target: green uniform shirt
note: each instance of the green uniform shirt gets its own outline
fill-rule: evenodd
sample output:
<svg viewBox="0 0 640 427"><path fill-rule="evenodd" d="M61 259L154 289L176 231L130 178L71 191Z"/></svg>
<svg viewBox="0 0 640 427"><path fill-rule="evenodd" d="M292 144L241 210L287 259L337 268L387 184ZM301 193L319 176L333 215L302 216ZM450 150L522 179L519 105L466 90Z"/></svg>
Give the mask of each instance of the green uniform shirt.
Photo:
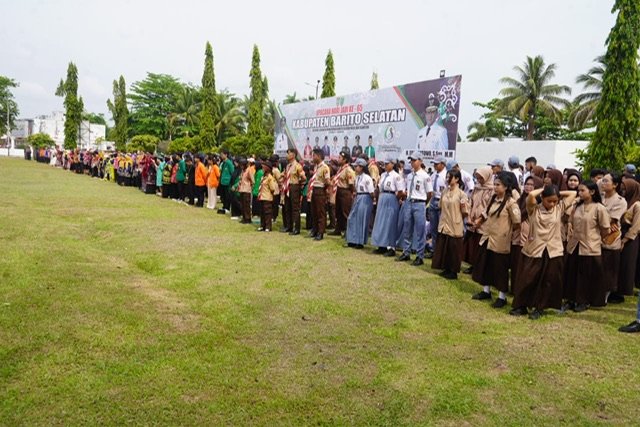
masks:
<svg viewBox="0 0 640 427"><path fill-rule="evenodd" d="M235 169L232 161L228 158L222 163L221 167L221 171L220 184L226 186L230 185L231 177Z"/></svg>

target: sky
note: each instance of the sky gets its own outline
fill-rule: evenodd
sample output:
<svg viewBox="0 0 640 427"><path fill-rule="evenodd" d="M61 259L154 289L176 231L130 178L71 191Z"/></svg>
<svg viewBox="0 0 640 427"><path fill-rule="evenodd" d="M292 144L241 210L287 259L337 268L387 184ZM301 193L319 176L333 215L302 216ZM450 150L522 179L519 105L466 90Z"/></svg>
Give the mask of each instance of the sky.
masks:
<svg viewBox="0 0 640 427"><path fill-rule="evenodd" d="M443 68L448 75L462 74L460 133L466 136L468 124L479 118L484 110L471 104L475 101L487 101L499 94L501 76L514 76L513 67L522 64L528 56L543 55L545 62L557 64L556 83L572 86L574 96L583 89L574 80L593 65L593 58L605 52L605 42L616 17L610 13L614 0L394 0L367 0L310 2L289 0L252 1L78 0L0 0L0 74L15 79L21 85L14 92L23 119L63 110L62 99L53 94L71 60L79 69L79 92L88 111L104 114L110 120L105 101L111 96L112 81L123 74L128 85L144 78L147 72L172 74L185 82L200 83L203 69L205 43L211 41L213 48L217 87L241 95L249 93L249 74L253 44L260 48L262 73L268 77L271 98L280 103L287 94L295 92L299 98L315 95L315 82L322 78L327 51L331 48L334 54L337 95L343 95L368 90L372 72L378 72L380 88L436 78Z"/></svg>

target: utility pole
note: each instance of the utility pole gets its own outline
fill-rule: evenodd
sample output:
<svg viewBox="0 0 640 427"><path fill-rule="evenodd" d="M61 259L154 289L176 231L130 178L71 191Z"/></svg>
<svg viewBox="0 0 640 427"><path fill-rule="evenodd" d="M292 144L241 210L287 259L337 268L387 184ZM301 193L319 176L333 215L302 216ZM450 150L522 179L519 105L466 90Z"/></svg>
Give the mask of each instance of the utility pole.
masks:
<svg viewBox="0 0 640 427"><path fill-rule="evenodd" d="M7 142L7 157L11 156L10 155L11 144L10 129L10 103L8 98L7 101L7 126L6 130Z"/></svg>

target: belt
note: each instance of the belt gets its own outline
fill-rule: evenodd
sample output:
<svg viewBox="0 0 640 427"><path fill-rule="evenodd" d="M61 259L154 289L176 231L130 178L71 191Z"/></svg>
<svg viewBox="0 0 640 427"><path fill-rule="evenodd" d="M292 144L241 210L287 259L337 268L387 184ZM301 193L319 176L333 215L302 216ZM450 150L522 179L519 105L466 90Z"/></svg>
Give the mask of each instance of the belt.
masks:
<svg viewBox="0 0 640 427"><path fill-rule="evenodd" d="M395 192L393 191L382 191L382 193L395 194Z"/></svg>
<svg viewBox="0 0 640 427"><path fill-rule="evenodd" d="M425 203L426 201L427 200L415 199L410 199L408 200L412 203Z"/></svg>
<svg viewBox="0 0 640 427"><path fill-rule="evenodd" d="M355 194L359 195L371 195L370 193L364 192L359 192Z"/></svg>

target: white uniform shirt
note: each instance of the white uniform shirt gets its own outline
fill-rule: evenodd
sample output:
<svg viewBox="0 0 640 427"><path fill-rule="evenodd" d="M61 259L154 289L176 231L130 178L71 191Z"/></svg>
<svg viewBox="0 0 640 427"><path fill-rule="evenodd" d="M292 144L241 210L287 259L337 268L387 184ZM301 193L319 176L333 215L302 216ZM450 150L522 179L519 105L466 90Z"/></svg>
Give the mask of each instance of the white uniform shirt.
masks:
<svg viewBox="0 0 640 427"><path fill-rule="evenodd" d="M522 188L524 183L523 178L524 180L524 177L522 172L519 167L514 169L511 170L511 171L515 176L517 180L519 187Z"/></svg>
<svg viewBox="0 0 640 427"><path fill-rule="evenodd" d="M408 199L421 200L426 201L428 193L432 192L433 188L431 178L425 170L421 169L417 172L413 172L407 177L408 187Z"/></svg>
<svg viewBox="0 0 640 427"><path fill-rule="evenodd" d="M374 185L373 180L369 175L363 173L356 176L356 181L355 185L357 194L366 193L373 194L375 189Z"/></svg>
<svg viewBox="0 0 640 427"><path fill-rule="evenodd" d="M468 195L466 196L470 197L472 193L475 186L474 180L472 175L466 171L461 169L460 170L462 181L464 185L464 192Z"/></svg>
<svg viewBox="0 0 640 427"><path fill-rule="evenodd" d="M449 146L447 132L445 128L434 121L434 124L430 126L426 126L418 132L416 146L418 150L448 150Z"/></svg>
<svg viewBox="0 0 640 427"><path fill-rule="evenodd" d="M433 188L433 197L439 200L443 192L448 185L446 181L446 177L447 171L444 167L443 170L439 172L434 171L431 177L431 180ZM436 178L437 175L437 180Z"/></svg>
<svg viewBox="0 0 640 427"><path fill-rule="evenodd" d="M392 170L391 172L384 172L381 176L379 182L379 188L380 192L391 192L395 193L399 191L404 191L406 187L404 180L397 172Z"/></svg>

